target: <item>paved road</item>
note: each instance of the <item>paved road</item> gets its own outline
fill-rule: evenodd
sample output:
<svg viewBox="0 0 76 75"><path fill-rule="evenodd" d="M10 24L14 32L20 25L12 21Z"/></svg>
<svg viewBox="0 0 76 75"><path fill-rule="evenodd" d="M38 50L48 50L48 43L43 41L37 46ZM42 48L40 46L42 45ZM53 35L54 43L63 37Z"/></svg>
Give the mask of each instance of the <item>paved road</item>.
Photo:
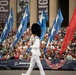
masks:
<svg viewBox="0 0 76 75"><path fill-rule="evenodd" d="M76 71L57 71L49 70L45 70L46 75L76 75ZM0 75L21 75L22 71L24 73L27 71L25 70L0 70ZM39 70L33 70L31 74L32 75L40 75L40 74Z"/></svg>

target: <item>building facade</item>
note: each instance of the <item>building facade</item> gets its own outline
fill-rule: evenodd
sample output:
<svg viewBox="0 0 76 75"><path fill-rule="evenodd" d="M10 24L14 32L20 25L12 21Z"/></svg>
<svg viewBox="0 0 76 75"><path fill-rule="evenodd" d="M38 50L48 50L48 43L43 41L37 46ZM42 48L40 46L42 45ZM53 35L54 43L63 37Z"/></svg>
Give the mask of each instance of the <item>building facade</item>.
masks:
<svg viewBox="0 0 76 75"><path fill-rule="evenodd" d="M69 26L68 25L69 23L75 8L76 8L76 0L29 0L29 5L30 11L30 25L33 25L31 24L38 21L38 12L37 14L38 10L38 2L43 5L45 5L45 7L47 7L46 4L48 1L48 7L46 11L47 12L48 10L48 15L49 19L48 23L47 23L49 27L51 27L55 18L57 14L58 9L60 8L62 12L64 19L63 27ZM18 20L16 19L18 19L17 14L17 8L18 10L17 5L17 0L9 0L9 10L12 6L14 14L14 22L13 27L15 27L15 28L19 26ZM1 11L3 9L1 5L2 5L2 2L1 1L5 1L5 2L8 0L0 0L0 7ZM0 25L4 25L5 21L4 23L0 22ZM23 0L19 0L21 1ZM25 0L27 1L28 1L28 0Z"/></svg>

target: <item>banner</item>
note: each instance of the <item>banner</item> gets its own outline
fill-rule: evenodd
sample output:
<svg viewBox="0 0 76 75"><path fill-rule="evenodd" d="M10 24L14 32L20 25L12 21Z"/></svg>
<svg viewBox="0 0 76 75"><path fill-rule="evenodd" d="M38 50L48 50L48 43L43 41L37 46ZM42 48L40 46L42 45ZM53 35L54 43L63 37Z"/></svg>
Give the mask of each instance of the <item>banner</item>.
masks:
<svg viewBox="0 0 76 75"><path fill-rule="evenodd" d="M26 5L30 6L29 5L29 0L16 0L17 2L17 23L20 23L22 18L22 16L24 12Z"/></svg>
<svg viewBox="0 0 76 75"><path fill-rule="evenodd" d="M9 9L9 0L0 0L0 21L1 23L5 23L5 21L8 15Z"/></svg>
<svg viewBox="0 0 76 75"><path fill-rule="evenodd" d="M45 60L48 66L52 68L53 69L59 69L60 68L65 64L66 60L58 60L60 61L56 60L52 63L52 61L49 61L46 57ZM53 63L56 61L58 61L58 63Z"/></svg>
<svg viewBox="0 0 76 75"><path fill-rule="evenodd" d="M44 10L47 16L49 16L49 0L37 0L37 17L39 21L39 18L43 10ZM48 20L49 22L49 19Z"/></svg>

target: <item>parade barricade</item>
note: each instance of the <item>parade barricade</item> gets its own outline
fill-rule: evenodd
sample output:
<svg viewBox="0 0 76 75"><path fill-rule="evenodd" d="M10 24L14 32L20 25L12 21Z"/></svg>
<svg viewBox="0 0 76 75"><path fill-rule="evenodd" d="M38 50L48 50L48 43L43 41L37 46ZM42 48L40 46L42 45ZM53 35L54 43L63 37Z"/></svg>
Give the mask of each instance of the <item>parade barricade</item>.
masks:
<svg viewBox="0 0 76 75"><path fill-rule="evenodd" d="M0 60L0 69L28 69L30 65L30 61L22 60ZM60 69L63 70L68 70L70 69L73 70L71 69L76 70L76 61L74 60L70 60L68 61L67 59L66 61L62 67L58 68L60 71ZM49 69L50 70L54 69L55 65L54 67L49 67L46 61L45 60L41 60L42 65L45 70ZM37 63L36 65L35 63L34 69L38 69ZM55 63L52 62L53 66ZM51 61L50 60L50 62L51 62Z"/></svg>

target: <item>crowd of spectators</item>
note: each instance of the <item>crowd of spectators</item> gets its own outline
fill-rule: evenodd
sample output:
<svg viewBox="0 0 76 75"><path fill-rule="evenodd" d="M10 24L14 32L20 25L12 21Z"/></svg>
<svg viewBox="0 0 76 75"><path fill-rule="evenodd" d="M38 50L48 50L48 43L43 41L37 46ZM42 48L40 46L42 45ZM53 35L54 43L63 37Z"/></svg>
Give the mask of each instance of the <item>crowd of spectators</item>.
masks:
<svg viewBox="0 0 76 75"><path fill-rule="evenodd" d="M41 61L44 57L44 55L47 59L51 60L58 59L60 60L63 59L72 60L76 60L76 33L75 31L74 37L67 48L62 54L62 55L59 54L63 41L64 37L66 33L66 28L61 28L55 36L52 42L50 42L47 49L45 50L47 42L49 35L49 28L47 28L47 30L42 41L41 42L40 48L41 52L41 57L40 55ZM14 47L15 48L11 48L11 44L12 45L15 38L16 32L18 30L13 28L10 32L7 38L5 39L0 47L0 60L10 60L15 59L26 60L30 60L31 56L31 55L30 51L29 54L27 51L30 44L30 41L29 40L32 34L31 35L30 28L27 28L27 29L24 33L20 40L18 42Z"/></svg>

